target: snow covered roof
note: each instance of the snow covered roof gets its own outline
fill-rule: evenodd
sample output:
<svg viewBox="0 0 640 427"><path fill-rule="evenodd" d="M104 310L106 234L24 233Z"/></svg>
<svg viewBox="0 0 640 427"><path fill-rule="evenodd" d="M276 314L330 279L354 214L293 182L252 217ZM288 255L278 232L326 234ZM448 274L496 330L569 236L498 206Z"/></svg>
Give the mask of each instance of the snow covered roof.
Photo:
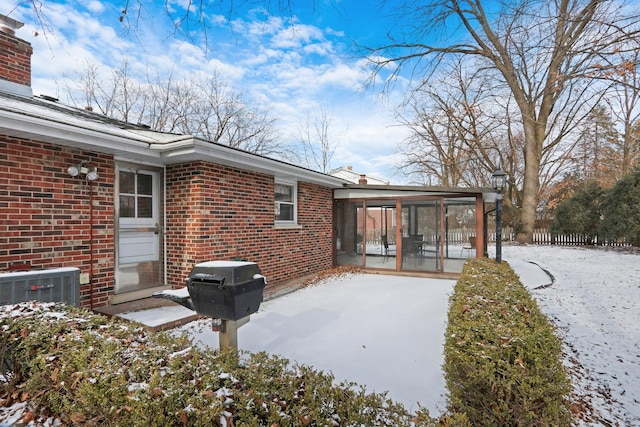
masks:
<svg viewBox="0 0 640 427"><path fill-rule="evenodd" d="M348 182L342 179L281 161L209 141L190 135L172 134L154 131L147 126L119 121L98 113L64 105L49 97L32 97L0 90L0 134L20 138L37 140L92 151L110 154L132 161L164 165L200 160L272 175L278 178L307 182L334 188L341 187Z"/></svg>

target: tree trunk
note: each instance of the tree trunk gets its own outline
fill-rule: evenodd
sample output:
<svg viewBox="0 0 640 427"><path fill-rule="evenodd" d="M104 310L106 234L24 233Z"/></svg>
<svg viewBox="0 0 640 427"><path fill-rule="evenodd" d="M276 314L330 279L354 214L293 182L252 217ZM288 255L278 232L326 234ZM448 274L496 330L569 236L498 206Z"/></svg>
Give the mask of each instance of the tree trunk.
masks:
<svg viewBox="0 0 640 427"><path fill-rule="evenodd" d="M540 184L539 181L542 148L545 134L546 124L536 122L535 115L528 115L524 121L525 144L524 153L525 163L521 218L521 226L517 234L516 239L519 243L533 243L533 232L535 224L537 204Z"/></svg>

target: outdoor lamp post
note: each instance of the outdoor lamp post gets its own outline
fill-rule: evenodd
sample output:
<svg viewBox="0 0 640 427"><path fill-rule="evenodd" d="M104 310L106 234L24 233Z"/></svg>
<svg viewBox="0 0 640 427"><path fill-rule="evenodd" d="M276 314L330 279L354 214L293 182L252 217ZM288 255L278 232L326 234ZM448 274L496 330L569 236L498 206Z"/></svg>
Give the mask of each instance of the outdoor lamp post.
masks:
<svg viewBox="0 0 640 427"><path fill-rule="evenodd" d="M496 262L501 264L502 258L501 248L502 238L502 208L503 190L505 189L507 176L505 172L501 170L500 165L497 170L492 175L492 184L497 194L496 195Z"/></svg>

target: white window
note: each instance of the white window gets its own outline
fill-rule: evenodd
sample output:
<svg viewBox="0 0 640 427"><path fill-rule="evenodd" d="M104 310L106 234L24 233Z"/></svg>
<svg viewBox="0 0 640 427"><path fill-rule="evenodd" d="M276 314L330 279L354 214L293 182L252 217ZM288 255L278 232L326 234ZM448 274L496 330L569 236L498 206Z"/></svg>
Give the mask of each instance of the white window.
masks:
<svg viewBox="0 0 640 427"><path fill-rule="evenodd" d="M275 182L275 222L280 223L295 224L297 220L297 201L297 189L295 184L280 182Z"/></svg>
<svg viewBox="0 0 640 427"><path fill-rule="evenodd" d="M121 170L119 173L119 217L122 219L128 218L132 225L137 220L155 220L158 212L154 212L154 205L155 189L157 186L157 174L149 171L129 171Z"/></svg>

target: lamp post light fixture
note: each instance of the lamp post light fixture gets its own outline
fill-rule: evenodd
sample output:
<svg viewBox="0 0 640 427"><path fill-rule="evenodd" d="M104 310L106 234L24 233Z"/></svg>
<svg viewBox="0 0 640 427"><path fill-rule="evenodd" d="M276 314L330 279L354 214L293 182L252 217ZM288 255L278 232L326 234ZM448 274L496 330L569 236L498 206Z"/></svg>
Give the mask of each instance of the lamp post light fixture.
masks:
<svg viewBox="0 0 640 427"><path fill-rule="evenodd" d="M500 166L492 175L492 185L497 194L496 195L496 263L502 263L502 252L501 248L502 240L502 206L503 192L506 186L507 176Z"/></svg>

